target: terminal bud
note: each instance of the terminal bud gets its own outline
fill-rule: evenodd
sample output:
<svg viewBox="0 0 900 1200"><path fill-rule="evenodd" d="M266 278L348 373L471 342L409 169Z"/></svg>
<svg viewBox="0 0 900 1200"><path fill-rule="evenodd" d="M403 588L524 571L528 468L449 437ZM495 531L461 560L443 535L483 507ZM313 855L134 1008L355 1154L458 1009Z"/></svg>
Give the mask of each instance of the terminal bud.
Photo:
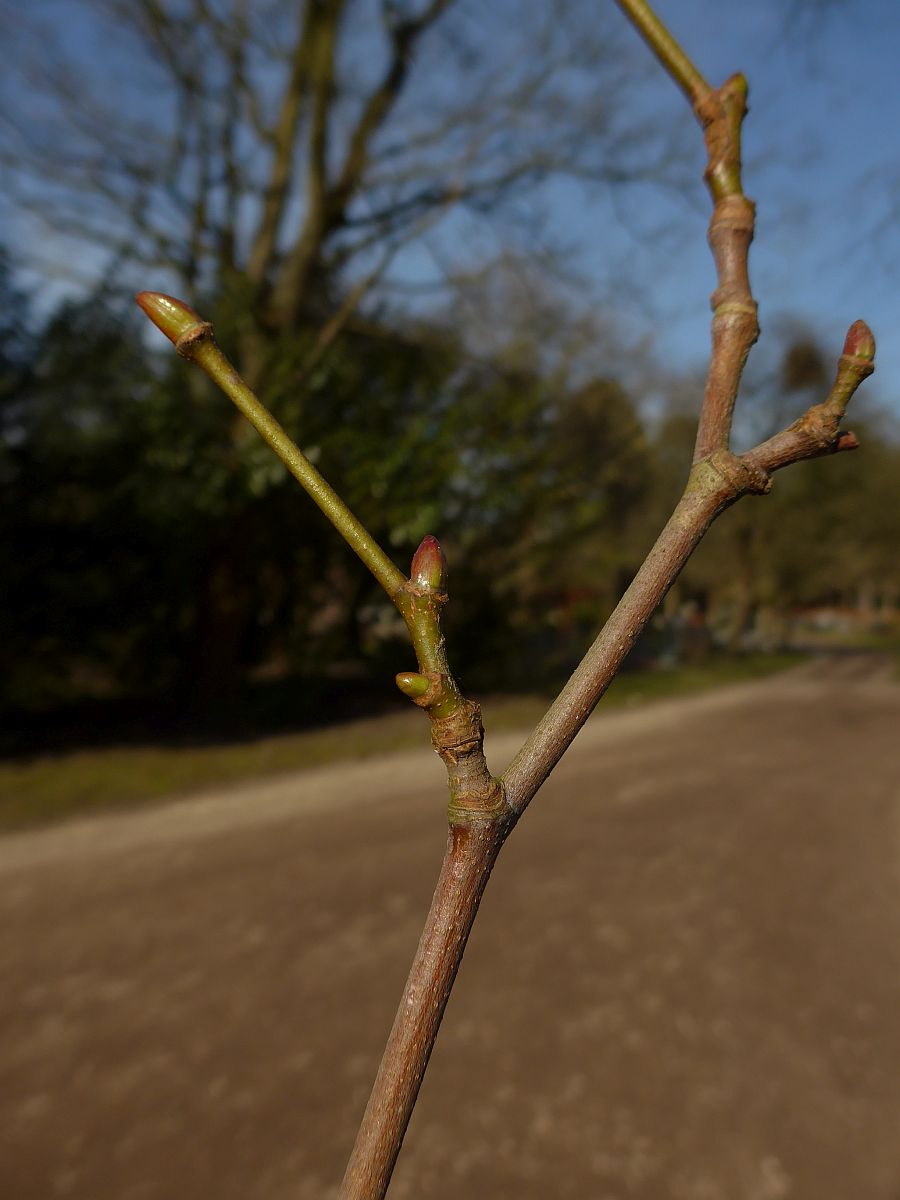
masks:
<svg viewBox="0 0 900 1200"><path fill-rule="evenodd" d="M845 356L874 360L875 352L875 340L871 330L864 320L857 320L849 329L846 336L843 351Z"/></svg>
<svg viewBox="0 0 900 1200"><path fill-rule="evenodd" d="M136 301L148 317L172 342L177 344L179 339L192 329L205 324L200 315L185 303L167 294L148 291L142 291L135 296Z"/></svg>

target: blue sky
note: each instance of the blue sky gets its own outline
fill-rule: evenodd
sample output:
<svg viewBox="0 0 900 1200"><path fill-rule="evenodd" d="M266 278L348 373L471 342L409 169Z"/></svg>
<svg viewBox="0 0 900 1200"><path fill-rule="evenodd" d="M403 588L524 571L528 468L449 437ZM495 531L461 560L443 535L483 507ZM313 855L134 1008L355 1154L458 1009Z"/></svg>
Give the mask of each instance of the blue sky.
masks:
<svg viewBox="0 0 900 1200"><path fill-rule="evenodd" d="M751 273L765 337L784 315L801 321L837 355L847 326L860 315L870 322L879 342L877 385L878 396L900 414L900 137L896 132L900 110L900 4L892 0L657 0L656 8L712 84L741 69L749 79L751 112L745 124L745 188L758 204L757 236L751 254ZM583 276L586 302L608 303L611 295L624 321L651 335L663 358L680 368L697 366L706 359L709 322L708 297L714 285L712 262L704 240L710 205L700 179L703 165L702 140L680 91L653 63L637 36L629 33L637 64L645 63L640 103L675 125L678 150L684 147L687 187L675 192L640 186L615 194L558 183L547 186L541 199L549 237L567 242ZM73 22L65 32L87 61L103 49L97 38ZM419 252L399 257L397 270L413 278L424 269ZM28 224L12 226L27 247Z"/></svg>

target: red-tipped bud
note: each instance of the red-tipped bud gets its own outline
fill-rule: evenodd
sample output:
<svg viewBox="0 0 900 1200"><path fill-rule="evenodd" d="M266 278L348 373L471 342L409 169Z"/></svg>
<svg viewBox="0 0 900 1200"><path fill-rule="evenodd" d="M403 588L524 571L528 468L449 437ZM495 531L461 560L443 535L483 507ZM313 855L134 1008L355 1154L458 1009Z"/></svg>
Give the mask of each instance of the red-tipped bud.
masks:
<svg viewBox="0 0 900 1200"><path fill-rule="evenodd" d="M135 297L138 304L153 323L174 343L191 329L204 324L203 320L197 312L177 298L159 292L142 291Z"/></svg>
<svg viewBox="0 0 900 1200"><path fill-rule="evenodd" d="M435 591L443 591L446 580L446 559L439 542L434 536L429 534L424 537L413 557L411 565L411 582L418 588Z"/></svg>
<svg viewBox="0 0 900 1200"><path fill-rule="evenodd" d="M397 686L406 696L415 701L426 694L430 686L430 682L427 677L415 672L401 672L396 675L395 680Z"/></svg>
<svg viewBox="0 0 900 1200"><path fill-rule="evenodd" d="M854 450L860 447L859 440L854 432L848 430L839 432L836 440L833 446L835 452Z"/></svg>
<svg viewBox="0 0 900 1200"><path fill-rule="evenodd" d="M843 354L847 356L873 360L875 355L875 339L868 325L862 320L856 320L847 332L843 349Z"/></svg>

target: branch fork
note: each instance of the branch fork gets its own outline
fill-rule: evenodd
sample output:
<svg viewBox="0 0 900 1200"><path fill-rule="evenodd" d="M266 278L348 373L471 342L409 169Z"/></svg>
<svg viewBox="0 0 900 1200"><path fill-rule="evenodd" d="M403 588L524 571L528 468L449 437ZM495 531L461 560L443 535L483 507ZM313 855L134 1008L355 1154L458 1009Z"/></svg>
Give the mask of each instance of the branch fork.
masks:
<svg viewBox="0 0 900 1200"><path fill-rule="evenodd" d="M428 714L432 724L432 745L447 767L450 794L449 823L502 819L508 813L501 781L491 775L483 751L484 732L480 705L463 697L449 669L440 621L442 610L449 597L444 590L446 579L446 561L437 539L429 535L424 538L412 560L410 580L399 589L395 603L407 622L419 662L419 673L403 672L396 676L397 686Z"/></svg>
<svg viewBox="0 0 900 1200"><path fill-rule="evenodd" d="M396 676L397 687L428 715L432 723L432 745L447 767L450 798L448 811L451 824L477 821L502 822L509 817L502 783L490 773L483 751L484 734L480 706L462 695L449 667L440 616L448 597L445 589L447 566L443 550L434 535L425 536L412 559L409 579L404 576L247 386L216 343L212 325L182 301L161 293L143 292L137 296L138 304L174 345L179 355L196 363L222 388L294 475L384 588L406 623L418 662L418 671L403 671Z"/></svg>
<svg viewBox="0 0 900 1200"><path fill-rule="evenodd" d="M182 302L159 293L142 292L137 303L175 344L178 353L206 371L261 434L386 591L406 622L419 668L396 675L396 684L431 720L433 747L446 765L449 789L447 848L428 917L342 1185L339 1200L380 1200L385 1195L471 927L494 863L506 837L585 722L677 576L715 518L743 495L767 493L775 471L803 459L856 448L857 439L839 427L854 391L874 368L875 342L867 325L859 320L849 328L830 394L786 429L739 456L730 447L732 416L746 359L758 335L757 307L749 285L748 254L754 231L755 204L742 193L740 135L747 108L747 82L738 74L713 90L644 0L617 0L621 8L686 95L703 130L708 159L704 177L714 204L708 236L718 278L712 297L711 353L692 466L684 494L625 594L568 682L500 779L493 776L485 759L480 705L462 696L449 667L440 619L446 600L446 561L437 539L427 535L413 557L409 579L400 571L241 379L214 341L212 326ZM433 0L425 14L430 21L445 5L445 0Z"/></svg>

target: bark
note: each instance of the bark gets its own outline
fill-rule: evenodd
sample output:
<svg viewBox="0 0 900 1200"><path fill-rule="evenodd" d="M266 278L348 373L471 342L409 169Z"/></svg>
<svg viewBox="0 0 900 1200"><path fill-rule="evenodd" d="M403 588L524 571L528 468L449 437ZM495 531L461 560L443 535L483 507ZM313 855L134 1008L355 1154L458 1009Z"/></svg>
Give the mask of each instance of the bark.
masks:
<svg viewBox="0 0 900 1200"><path fill-rule="evenodd" d="M510 816L496 821L476 821L451 826L445 855L430 909L340 1191L340 1200L368 1200L385 1194L420 1087L462 956L496 857L512 824Z"/></svg>

